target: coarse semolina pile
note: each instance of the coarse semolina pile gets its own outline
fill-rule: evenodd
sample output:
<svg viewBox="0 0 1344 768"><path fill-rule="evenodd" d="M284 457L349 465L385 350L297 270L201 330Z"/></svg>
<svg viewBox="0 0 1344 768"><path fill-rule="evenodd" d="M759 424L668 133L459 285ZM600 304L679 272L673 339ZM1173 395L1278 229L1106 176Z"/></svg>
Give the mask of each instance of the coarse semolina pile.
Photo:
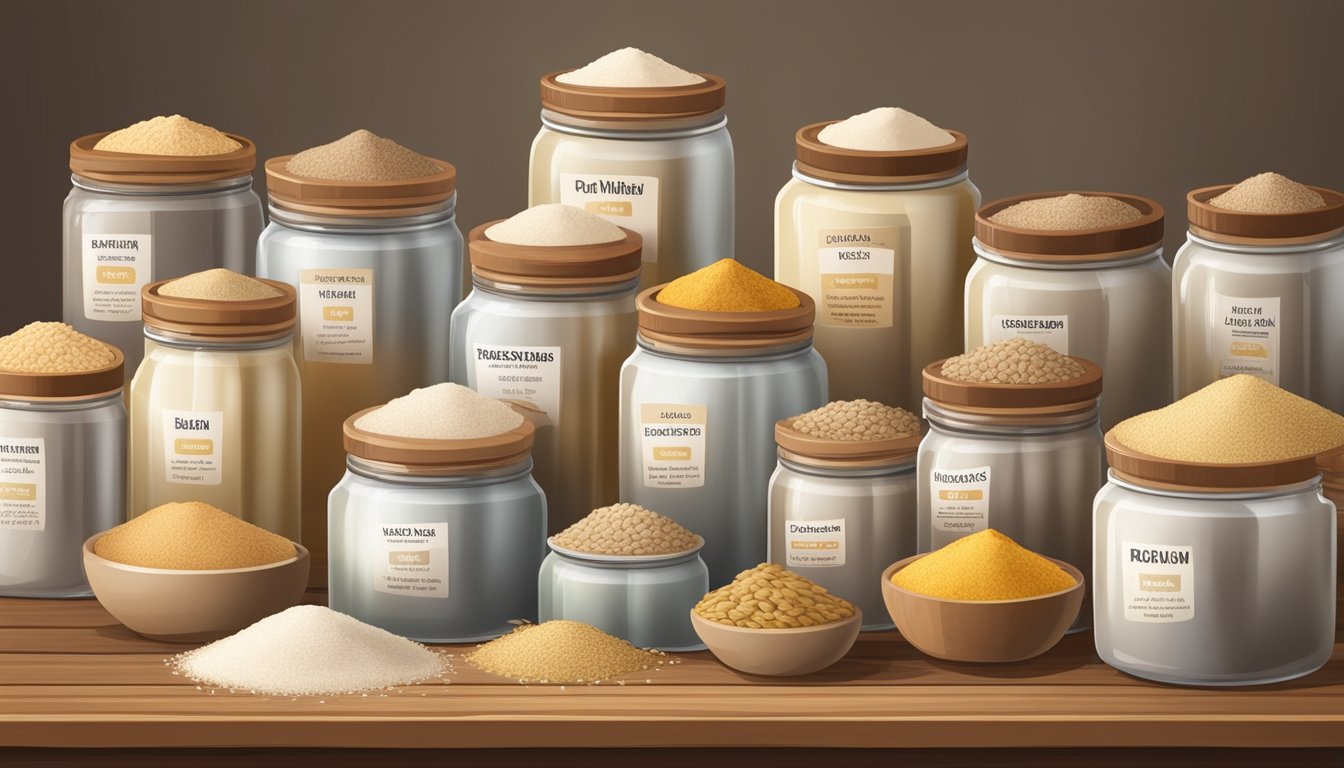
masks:
<svg viewBox="0 0 1344 768"><path fill-rule="evenodd" d="M899 570L891 577L893 584L909 592L950 600L979 601L1012 600L1051 594L1072 588L1077 584L1076 579L1053 562L1020 546L1009 537L993 529L987 529L954 541Z"/></svg>
<svg viewBox="0 0 1344 768"><path fill-rule="evenodd" d="M868 400L834 401L822 407L797 416L790 420L790 426L799 432L822 439L840 441L864 441L898 439L918 436L922 428L919 417L902 408L889 406Z"/></svg>
<svg viewBox="0 0 1344 768"><path fill-rule="evenodd" d="M551 542L558 547L572 551L603 555L644 556L667 555L690 551L701 544L701 538L669 518L635 504L619 503L597 509L553 537Z"/></svg>
<svg viewBox="0 0 1344 768"><path fill-rule="evenodd" d="M158 290L159 295L168 297L226 302L255 301L283 296L282 291L257 279L236 273L224 268L216 268L185 276L165 283Z"/></svg>
<svg viewBox="0 0 1344 768"><path fill-rule="evenodd" d="M601 217L574 206L552 203L532 207L486 229L484 234L492 241L515 245L541 247L576 246L593 245L614 242L624 239L625 233L621 228Z"/></svg>
<svg viewBox="0 0 1344 768"><path fill-rule="evenodd" d="M828 125L819 132L818 140L827 145L853 150L890 152L915 150L947 145L955 140L952 134L936 126L924 118L901 108L880 107Z"/></svg>
<svg viewBox="0 0 1344 768"><path fill-rule="evenodd" d="M848 601L828 593L826 589L774 563L762 563L754 568L739 573L732 582L705 595L694 608L695 613L707 620L737 627L756 629L784 629L816 626L844 620L854 615L855 607Z"/></svg>
<svg viewBox="0 0 1344 768"><path fill-rule="evenodd" d="M671 64L657 56L633 47L626 47L607 54L580 68L558 75L556 81L565 84L592 87L617 87L640 88L675 87L701 84L705 82L705 78Z"/></svg>
<svg viewBox="0 0 1344 768"><path fill-rule="evenodd" d="M1324 207L1325 201L1319 193L1307 186L1274 172L1266 172L1246 179L1208 201L1211 206L1239 212L1269 214L1296 213Z"/></svg>
<svg viewBox="0 0 1344 768"><path fill-rule="evenodd" d="M353 423L357 429L386 436L435 440L458 440L491 437L515 429L523 423L524 417L507 404L499 400L483 396L464 386L452 383L443 383L429 387L416 389L362 416Z"/></svg>
<svg viewBox="0 0 1344 768"><path fill-rule="evenodd" d="M241 149L242 144L214 128L175 114L171 116L158 116L110 133L94 144L94 150L137 154L172 156L204 156L226 154Z"/></svg>
<svg viewBox="0 0 1344 768"><path fill-rule="evenodd" d="M1344 445L1344 417L1263 380L1241 373L1215 382L1166 407L1135 416L1116 425L1109 434L1123 446L1151 456L1183 462L1224 464L1265 463L1317 455Z"/></svg>
<svg viewBox="0 0 1344 768"><path fill-rule="evenodd" d="M292 156L285 164L286 171L297 176L332 181L365 182L395 181L436 175L444 170L431 159L415 152L390 139L380 137L370 131L359 129L336 141L302 151Z"/></svg>
<svg viewBox="0 0 1344 768"><path fill-rule="evenodd" d="M116 357L112 348L102 342L78 332L73 327L61 322L33 322L9 335L0 338L0 370L24 373L73 373L99 370L112 364Z"/></svg>
<svg viewBox="0 0 1344 768"><path fill-rule="evenodd" d="M107 560L138 567L180 570L215 570L245 568L271 564L295 558L297 551L292 542L208 504L200 502L165 503L107 531L94 545L95 554Z"/></svg>
<svg viewBox="0 0 1344 768"><path fill-rule="evenodd" d="M1132 205L1108 196L1071 194L1026 200L1007 207L989 217L989 221L997 224L1032 230L1086 230L1122 226L1142 217L1142 213Z"/></svg>
<svg viewBox="0 0 1344 768"><path fill-rule="evenodd" d="M1047 345L1016 337L980 347L946 360L941 367L941 374L945 377L961 382L996 384L1037 384L1067 381L1083 376L1086 370L1075 360L1059 353Z"/></svg>
<svg viewBox="0 0 1344 768"><path fill-rule="evenodd" d="M732 259L724 259L674 280L661 289L655 300L663 304L686 309L720 312L756 312L788 309L800 306L800 300L793 290L758 273Z"/></svg>
<svg viewBox="0 0 1344 768"><path fill-rule="evenodd" d="M639 648L587 624L568 620L553 620L534 625L528 624L478 647L465 657L467 662L485 672L524 683L561 684L570 683L591 684L666 665L669 661L664 653Z"/></svg>

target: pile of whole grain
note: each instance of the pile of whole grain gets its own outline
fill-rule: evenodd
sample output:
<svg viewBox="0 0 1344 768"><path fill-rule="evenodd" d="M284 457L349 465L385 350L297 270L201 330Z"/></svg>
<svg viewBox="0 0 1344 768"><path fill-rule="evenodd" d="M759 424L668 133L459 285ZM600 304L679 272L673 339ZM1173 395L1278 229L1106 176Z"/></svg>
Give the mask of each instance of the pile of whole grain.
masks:
<svg viewBox="0 0 1344 768"><path fill-rule="evenodd" d="M601 555L644 556L667 555L687 552L701 545L701 538L669 518L635 504L619 503L597 509L553 537L552 542L555 546L571 551Z"/></svg>
<svg viewBox="0 0 1344 768"><path fill-rule="evenodd" d="M1319 193L1307 186L1274 172L1266 172L1246 179L1208 201L1211 206L1239 212L1266 214L1296 213L1324 207L1325 201Z"/></svg>
<svg viewBox="0 0 1344 768"><path fill-rule="evenodd" d="M720 312L755 312L797 308L801 302L793 290L762 275L732 259L724 259L667 283L658 293L656 299L659 303L686 309Z"/></svg>
<svg viewBox="0 0 1344 768"><path fill-rule="evenodd" d="M253 301L278 297L284 295L281 291L260 280L233 272L222 267L192 274L167 282L158 289L159 295L168 297L225 302Z"/></svg>
<svg viewBox="0 0 1344 768"><path fill-rule="evenodd" d="M293 155L285 164L286 171L297 176L331 181L368 182L396 181L440 174L444 170L431 159L415 152L393 141L361 129L333 142L308 149Z"/></svg>
<svg viewBox="0 0 1344 768"><path fill-rule="evenodd" d="M657 56L633 47L627 47L609 53L582 67L556 76L556 81L565 84L592 87L657 88L697 85L706 82L703 77L675 66Z"/></svg>
<svg viewBox="0 0 1344 768"><path fill-rule="evenodd" d="M443 383L413 391L361 416L353 423L356 429L387 436L435 440L460 440L490 437L515 429L523 423L524 417L504 402L478 394L469 388L454 383Z"/></svg>
<svg viewBox="0 0 1344 768"><path fill-rule="evenodd" d="M822 407L792 418L789 423L794 430L820 439L840 441L864 441L898 439L918 436L922 427L919 417L901 408L866 400L834 401Z"/></svg>
<svg viewBox="0 0 1344 768"><path fill-rule="evenodd" d="M524 625L507 634L480 646L466 657L467 662L484 672L526 683L595 683L667 665L668 661L664 653L639 648L589 625L569 620L553 620L536 625Z"/></svg>
<svg viewBox="0 0 1344 768"><path fill-rule="evenodd" d="M1044 344L1016 337L977 348L945 360L940 373L945 377L962 382L992 384L1040 384L1066 381L1082 377L1086 371L1080 363Z"/></svg>
<svg viewBox="0 0 1344 768"><path fill-rule="evenodd" d="M934 125L924 118L901 108L880 107L828 125L819 132L818 140L827 145L853 150L890 152L907 151L947 145L955 140L952 134Z"/></svg>
<svg viewBox="0 0 1344 768"><path fill-rule="evenodd" d="M295 558L297 550L288 539L255 526L211 505L199 502L166 503L109 530L94 543L94 551L99 557L123 564L147 568L181 570L217 570L246 568L272 564Z"/></svg>
<svg viewBox="0 0 1344 768"><path fill-rule="evenodd" d="M67 324L59 322L34 322L0 339L0 370L24 373L73 373L99 370L112 364L116 357L112 348L102 342L80 333Z"/></svg>
<svg viewBox="0 0 1344 768"><path fill-rule="evenodd" d="M226 154L242 148L242 144L214 128L175 114L171 116L159 116L107 134L94 145L94 150L137 154L171 156L202 156Z"/></svg>
<svg viewBox="0 0 1344 768"><path fill-rule="evenodd" d="M998 224L1032 230L1086 230L1122 226L1142 217L1142 213L1132 205L1111 197L1100 195L1082 195L1071 193L1066 195L1025 200L1005 208L989 217L989 221Z"/></svg>
<svg viewBox="0 0 1344 768"><path fill-rule="evenodd" d="M739 573L731 583L708 593L694 608L695 613L707 620L733 626L755 629L783 629L816 626L844 620L854 615L855 607L847 601L832 595L824 588L773 563L762 563L754 568Z"/></svg>
<svg viewBox="0 0 1344 768"><path fill-rule="evenodd" d="M484 234L492 241L515 245L541 247L579 246L607 243L621 240L626 236L621 228L598 216L576 207L555 203L535 206L519 213L486 229Z"/></svg>

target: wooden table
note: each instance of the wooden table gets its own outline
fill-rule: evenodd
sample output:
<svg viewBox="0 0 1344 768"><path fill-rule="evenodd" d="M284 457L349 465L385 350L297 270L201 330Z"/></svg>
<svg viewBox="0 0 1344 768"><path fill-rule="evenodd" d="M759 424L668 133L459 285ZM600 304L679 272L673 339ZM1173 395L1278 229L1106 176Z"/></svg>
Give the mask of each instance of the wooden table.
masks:
<svg viewBox="0 0 1344 768"><path fill-rule="evenodd" d="M1344 645L1338 644L1327 668L1299 682L1239 690L1182 689L1141 682L1100 664L1088 633L1071 636L1042 658L1013 665L982 666L931 661L890 632L865 634L845 660L825 672L786 681L740 675L720 665L707 653L686 654L677 666L598 686L526 686L482 674L458 659L447 683L410 687L389 694L298 699L206 692L167 670L163 660L181 647L140 638L121 626L95 602L0 599L0 764L205 765L276 760L290 766L340 764L340 747L387 751L361 753L365 765L420 765L443 758L425 750L470 750L469 766L491 758L508 765L540 765L533 748L546 748L545 764L583 764L601 756L628 755L627 765L687 764L689 755L670 746L699 751L713 765L726 756L767 758L772 766L834 764L818 750L845 748L844 765L893 764L893 757L925 760L924 764L1010 764L1020 757L1033 764L1116 764L1118 757L1141 757L1147 765L1344 764Z"/></svg>

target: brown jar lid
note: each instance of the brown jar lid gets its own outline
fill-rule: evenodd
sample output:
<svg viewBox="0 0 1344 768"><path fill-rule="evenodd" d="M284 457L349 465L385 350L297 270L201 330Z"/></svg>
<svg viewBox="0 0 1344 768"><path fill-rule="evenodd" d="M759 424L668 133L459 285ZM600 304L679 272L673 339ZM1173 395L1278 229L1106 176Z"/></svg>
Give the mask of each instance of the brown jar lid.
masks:
<svg viewBox="0 0 1344 768"><path fill-rule="evenodd" d="M371 461L416 467L437 467L446 471L487 469L511 465L528 458L536 435L530 407L513 401L504 401L525 417L518 427L500 434L483 438L448 440L397 437L361 430L354 423L364 415L378 409L381 405L366 408L348 417L343 424L343 445L348 454Z"/></svg>
<svg viewBox="0 0 1344 768"><path fill-rule="evenodd" d="M562 246L533 246L504 243L491 240L485 230L505 220L500 219L479 225L470 231L468 247L473 273L491 280L537 286L598 286L623 283L638 278L642 265L642 237L632 230L621 228L625 237L618 241L588 245Z"/></svg>
<svg viewBox="0 0 1344 768"><path fill-rule="evenodd" d="M193 156L156 155L103 151L92 148L111 131L85 135L71 142L69 154L69 169L81 177L104 182L146 185L175 185L203 183L249 175L256 167L256 149L251 141L235 134L225 134L242 145L240 149L225 154Z"/></svg>
<svg viewBox="0 0 1344 768"><path fill-rule="evenodd" d="M146 285L142 290L142 312L145 326L171 334L211 340L246 342L281 338L291 333L296 323L296 291L290 284L274 280L254 278L280 291L281 296L247 301L220 301L163 296L158 291L171 280L162 280Z"/></svg>
<svg viewBox="0 0 1344 768"><path fill-rule="evenodd" d="M1327 474L1344 473L1344 446L1340 446L1317 456L1317 466L1322 472ZM1344 476L1339 480L1344 482Z"/></svg>
<svg viewBox="0 0 1344 768"><path fill-rule="evenodd" d="M905 151L869 151L848 149L825 144L817 137L823 128L840 121L827 121L801 127L796 134L796 156L798 169L807 176L842 183L879 185L913 183L953 177L967 169L968 137L957 131L945 129L955 140L945 145Z"/></svg>
<svg viewBox="0 0 1344 768"><path fill-rule="evenodd" d="M626 121L675 119L710 114L723 108L726 98L726 84L723 78L698 72L705 82L685 86L663 87L600 87L575 85L559 82L556 78L567 71L548 73L540 79L540 96L544 108L560 113L584 119Z"/></svg>
<svg viewBox="0 0 1344 768"><path fill-rule="evenodd" d="M904 463L914 459L923 436L915 435L910 437L869 440L836 440L822 438L800 432L791 426L795 418L786 418L776 422L774 433L776 442L784 458L823 467L845 467L862 468Z"/></svg>
<svg viewBox="0 0 1344 768"><path fill-rule="evenodd" d="M1296 484L1310 480L1320 474L1316 456L1312 455L1270 462L1217 464L1180 461L1152 456L1129 448L1117 441L1112 430L1105 435L1105 445L1108 464L1122 478L1141 485L1170 490L1195 489L1208 491L1264 489Z"/></svg>
<svg viewBox="0 0 1344 768"><path fill-rule="evenodd" d="M1272 214L1240 212L1213 206L1208 201L1232 188L1235 184L1224 184L1194 190L1187 194L1187 213L1191 232L1207 239L1230 243L1253 244L1257 241L1268 240L1286 244L1324 239L1344 227L1344 194L1322 187L1308 187L1321 195L1325 203L1324 207L1301 212Z"/></svg>
<svg viewBox="0 0 1344 768"><path fill-rule="evenodd" d="M23 372L0 370L0 399L17 400L65 400L88 399L114 394L124 387L124 355L117 347L104 343L114 356L112 362L100 368L88 371L70 372Z"/></svg>
<svg viewBox="0 0 1344 768"><path fill-rule="evenodd" d="M1119 193L1088 191L1057 191L1032 193L997 200L981 207L975 217L975 237L985 247L1013 258L1041 262L1078 262L1107 261L1133 254L1149 252L1161 245L1164 232L1164 209L1155 201L1141 196ZM1138 219L1116 226L1088 229L1064 230L1041 230L1020 228L992 222L990 218L1008 207L1029 200L1063 196L1070 194L1091 197L1109 197L1130 205L1142 214Z"/></svg>
<svg viewBox="0 0 1344 768"><path fill-rule="evenodd" d="M924 394L933 401L950 406L977 409L1050 409L1066 406L1091 403L1102 394L1102 370L1096 363L1076 356L1068 356L1085 368L1082 376L1064 381L1035 384L1001 384L960 381L942 376L941 369L946 359L935 361L924 368L922 374Z"/></svg>
<svg viewBox="0 0 1344 768"><path fill-rule="evenodd" d="M652 342L694 349L725 351L762 349L806 342L812 338L816 305L808 294L789 288L799 297L799 306L787 309L756 312L720 312L686 309L657 302L657 295L668 284L664 283L644 290L636 298L640 336Z"/></svg>
<svg viewBox="0 0 1344 768"><path fill-rule="evenodd" d="M441 206L453 196L456 186L456 169L451 163L435 158L427 158L443 169L440 173L417 178L372 182L339 181L311 178L291 174L285 167L293 155L285 155L268 159L265 164L268 196L273 203L284 209L302 213L354 217L403 217L429 212Z"/></svg>

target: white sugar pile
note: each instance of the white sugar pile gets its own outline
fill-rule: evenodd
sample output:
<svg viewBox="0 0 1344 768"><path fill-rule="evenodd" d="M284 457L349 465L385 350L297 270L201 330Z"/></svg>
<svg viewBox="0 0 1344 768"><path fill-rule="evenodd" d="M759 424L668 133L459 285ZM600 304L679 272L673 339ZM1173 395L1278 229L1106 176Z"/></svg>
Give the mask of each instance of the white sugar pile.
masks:
<svg viewBox="0 0 1344 768"><path fill-rule="evenodd" d="M492 241L514 245L552 247L594 245L622 240L625 234L619 227L600 217L579 208L562 204L543 204L523 211L508 219L486 229L485 234Z"/></svg>
<svg viewBox="0 0 1344 768"><path fill-rule="evenodd" d="M474 439L495 436L516 428L522 424L524 417L504 402L483 396L468 388L457 384L445 383L414 390L357 419L353 425L358 429L387 436L439 440Z"/></svg>
<svg viewBox="0 0 1344 768"><path fill-rule="evenodd" d="M556 79L559 83L591 87L624 87L643 88L674 87L700 84L706 82L703 77L675 66L657 56L632 47L627 47L607 54L583 67L558 75Z"/></svg>
<svg viewBox="0 0 1344 768"><path fill-rule="evenodd" d="M882 151L887 152L915 150L947 145L955 140L952 135L920 116L900 108L880 107L824 127L818 134L818 139L825 144L841 148L865 151Z"/></svg>

